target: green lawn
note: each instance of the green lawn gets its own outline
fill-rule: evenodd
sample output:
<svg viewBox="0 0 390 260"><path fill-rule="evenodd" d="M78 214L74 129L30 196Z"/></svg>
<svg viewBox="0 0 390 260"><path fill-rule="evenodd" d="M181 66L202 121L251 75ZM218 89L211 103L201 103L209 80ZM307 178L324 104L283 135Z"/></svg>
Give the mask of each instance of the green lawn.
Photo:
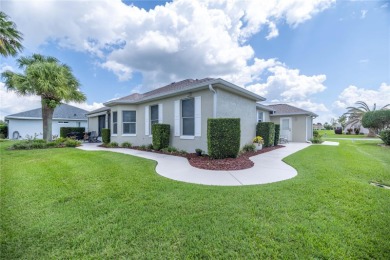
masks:
<svg viewBox="0 0 390 260"><path fill-rule="evenodd" d="M259 259L270 258L325 259L387 259L390 254L390 190L368 185L371 180L390 184L390 149L378 146L372 142L347 141L341 141L341 146L312 146L286 158L286 162L298 169L299 175L291 180L265 185L238 187L212 187L182 183L163 178L155 173L155 162L126 155L107 152L88 152L70 148L27 151L9 151L4 149L11 142L0 142L1 169L0 204L0 251L2 259L120 258L151 259L182 258Z"/></svg>
<svg viewBox="0 0 390 260"><path fill-rule="evenodd" d="M330 138L365 138L370 139L373 137L367 137L367 135L356 135L355 133L348 135L344 133L342 134L335 134L334 130L318 130L319 134L323 136L322 137L323 139Z"/></svg>

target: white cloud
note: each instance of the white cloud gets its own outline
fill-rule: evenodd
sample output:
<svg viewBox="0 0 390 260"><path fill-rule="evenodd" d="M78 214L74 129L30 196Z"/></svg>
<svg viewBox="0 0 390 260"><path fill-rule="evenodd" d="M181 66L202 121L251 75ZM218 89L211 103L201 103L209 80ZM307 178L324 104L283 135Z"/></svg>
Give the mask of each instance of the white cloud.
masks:
<svg viewBox="0 0 390 260"><path fill-rule="evenodd" d="M49 41L53 41L64 47L91 53L101 61L102 67L115 73L120 80L129 80L133 72L141 72L145 80L144 85L155 85L190 77L199 78L207 76L224 77L234 77L245 71L249 71L254 57L254 51L247 41L251 36L268 26L269 32L266 38L270 39L278 36L277 24L283 22L295 27L332 5L334 0L249 1L207 0L196 1L188 0L176 0L147 11L134 6L129 6L118 0L72 1L37 0L33 1L2 1L2 8L16 23L24 35L24 44L31 50Z"/></svg>
<svg viewBox="0 0 390 260"><path fill-rule="evenodd" d="M22 112L24 111L33 109L38 108L41 106L40 102L40 98L37 96L20 96L15 93L16 92L11 91L7 91L4 83L0 82L0 101L1 105L0 112L0 119L3 120L5 116L16 113Z"/></svg>
<svg viewBox="0 0 390 260"><path fill-rule="evenodd" d="M299 70L295 69L288 69L285 65L281 64L276 64L278 65L268 68L268 72L273 74L268 77L266 83L259 83L250 85L246 87L249 90L259 94L267 94L269 99L279 99L281 98L283 102L287 102L299 100L306 100L310 96L314 94L319 93L325 90L326 88L323 84L326 79L326 75L318 75L308 76L301 74Z"/></svg>
<svg viewBox="0 0 390 260"><path fill-rule="evenodd" d="M371 89L359 88L353 85L349 86L342 91L333 105L337 108L344 109L349 106L355 106L355 102L360 101L364 101L369 105L370 109L376 104L378 109L385 105L390 103L390 85L383 82L377 90Z"/></svg>
<svg viewBox="0 0 390 260"><path fill-rule="evenodd" d="M361 10L361 14L360 18L363 19L366 17L368 10Z"/></svg>
<svg viewBox="0 0 390 260"><path fill-rule="evenodd" d="M100 108L104 106L103 103L94 102L91 104L85 103L87 102L82 103L68 102L70 103L66 103L73 106L78 107L85 110L90 111Z"/></svg>

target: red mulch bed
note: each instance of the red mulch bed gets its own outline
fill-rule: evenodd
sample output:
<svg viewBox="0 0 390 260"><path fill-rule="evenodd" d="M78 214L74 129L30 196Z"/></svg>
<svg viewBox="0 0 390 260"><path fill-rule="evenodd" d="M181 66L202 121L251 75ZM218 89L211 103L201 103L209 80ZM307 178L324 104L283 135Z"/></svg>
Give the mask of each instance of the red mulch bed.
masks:
<svg viewBox="0 0 390 260"><path fill-rule="evenodd" d="M196 156L196 154L189 154L192 156L187 156L190 164L194 167L210 170L239 170L251 168L254 164L249 158L253 156L271 151L277 149L285 147L281 145L276 145L278 146L264 148L256 152L248 152L239 156L239 157L235 158L217 159L213 159L207 156Z"/></svg>
<svg viewBox="0 0 390 260"><path fill-rule="evenodd" d="M248 152L243 154L236 158L213 159L206 155L202 156L197 156L196 153L192 153L182 154L177 152L173 153L165 153L161 151L158 151L146 149L142 149L141 147L135 146L127 149L139 150L157 153L164 154L168 154L182 157L187 158L190 164L194 167L202 169L213 170L239 170L251 168L254 164L249 158L253 156L271 151L277 149L285 147L281 145L271 147L266 147L256 152ZM107 147L102 145L98 145L101 147Z"/></svg>

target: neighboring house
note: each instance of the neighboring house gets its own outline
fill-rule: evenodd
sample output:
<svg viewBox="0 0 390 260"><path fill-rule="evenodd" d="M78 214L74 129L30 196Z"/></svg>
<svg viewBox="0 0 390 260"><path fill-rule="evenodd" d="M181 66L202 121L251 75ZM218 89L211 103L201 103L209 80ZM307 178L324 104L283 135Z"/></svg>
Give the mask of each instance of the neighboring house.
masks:
<svg viewBox="0 0 390 260"><path fill-rule="evenodd" d="M370 133L369 132L369 129L363 127L361 124L357 123L347 122L343 131L345 133L349 132L346 130L352 128L352 134L354 134L354 130L355 128L359 128L360 129L359 133L366 134Z"/></svg>
<svg viewBox="0 0 390 260"><path fill-rule="evenodd" d="M316 123L318 124L313 124L313 130L323 130L324 128L322 124L323 123Z"/></svg>
<svg viewBox="0 0 390 260"><path fill-rule="evenodd" d="M42 138L43 133L42 116L42 112L41 108L35 109L11 115L5 117L5 120L8 124L8 135L9 139L24 139L29 137L33 137ZM88 111L72 106L65 104L61 104L55 108L53 115L52 128L52 132L53 136L59 136L61 127L87 127L87 119L86 115Z"/></svg>
<svg viewBox="0 0 390 260"><path fill-rule="evenodd" d="M251 142L255 135L257 122L279 121L279 114L273 115L275 108L257 103L265 100L265 98L222 79L205 78L198 80L189 79L173 83L143 94L137 93L103 103L106 107L87 113L89 131L96 131L101 134L101 128L111 128L111 141L120 143L129 142L136 146L145 145L152 143L151 126L156 123L162 123L171 125L171 132L170 145L182 150L193 152L197 148L207 151L207 119L212 118L240 118L241 126L241 146ZM306 124L309 120L302 114L287 115L293 122L295 118L305 118L304 126L294 125L298 131L304 131L303 137L307 135ZM305 141L310 139L301 140L301 135L297 133L291 135L291 141ZM286 121L282 121L283 124L290 123Z"/></svg>
<svg viewBox="0 0 390 260"><path fill-rule="evenodd" d="M312 112L305 110L286 104L274 104L267 106L274 110L270 115L270 121L276 124L280 124L280 136L285 138L290 141L299 142L306 142L310 140L313 136L313 119L319 115Z"/></svg>

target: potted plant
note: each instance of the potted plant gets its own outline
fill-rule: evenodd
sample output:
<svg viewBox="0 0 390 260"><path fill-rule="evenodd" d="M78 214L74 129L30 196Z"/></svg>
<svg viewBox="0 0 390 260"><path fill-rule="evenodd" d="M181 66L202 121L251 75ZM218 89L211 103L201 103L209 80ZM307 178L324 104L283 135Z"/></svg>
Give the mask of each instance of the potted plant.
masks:
<svg viewBox="0 0 390 260"><path fill-rule="evenodd" d="M257 136L253 139L253 143L256 145L256 149L257 151L262 149L262 147L264 143L264 141L262 137L261 136Z"/></svg>
<svg viewBox="0 0 390 260"><path fill-rule="evenodd" d="M203 151L202 149L198 148L196 149L195 150L195 151L197 155L197 156L201 156Z"/></svg>

